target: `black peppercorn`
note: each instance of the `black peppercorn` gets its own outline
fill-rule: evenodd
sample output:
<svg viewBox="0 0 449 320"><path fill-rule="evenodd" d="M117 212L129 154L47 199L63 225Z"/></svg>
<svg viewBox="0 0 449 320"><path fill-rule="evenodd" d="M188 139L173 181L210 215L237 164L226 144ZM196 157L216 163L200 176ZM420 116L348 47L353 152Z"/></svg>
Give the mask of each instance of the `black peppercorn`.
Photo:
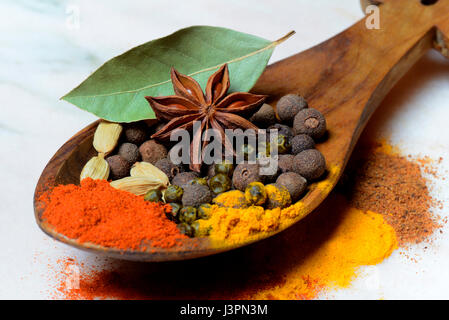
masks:
<svg viewBox="0 0 449 320"><path fill-rule="evenodd" d="M313 139L309 136L305 134L300 134L296 136L291 140L292 149L292 153L295 155L305 150L312 149L315 147L315 143Z"/></svg>
<svg viewBox="0 0 449 320"><path fill-rule="evenodd" d="M298 174L294 172L289 172L281 174L276 181L276 185L284 186L289 192L291 197L292 201L297 201L301 195L305 190L307 186L307 182L305 178Z"/></svg>
<svg viewBox="0 0 449 320"><path fill-rule="evenodd" d="M125 177L129 175L131 164L122 157L123 156L118 155L114 155L107 158L105 159L108 163L110 170L110 178L114 180L120 179Z"/></svg>
<svg viewBox="0 0 449 320"><path fill-rule="evenodd" d="M325 171L326 165L325 159L321 152L315 149L310 149L301 152L295 156L293 163L293 171L307 179L309 181L317 179L321 177Z"/></svg>
<svg viewBox="0 0 449 320"><path fill-rule="evenodd" d="M237 165L234 171L232 182L235 188L241 191L245 191L245 190L249 183L254 182L262 182L262 178L259 172L260 168L259 164L242 163Z"/></svg>
<svg viewBox="0 0 449 320"><path fill-rule="evenodd" d="M177 174L184 171L182 165L176 165L171 162L168 157L167 158L159 159L154 165L159 169L165 173L170 180L174 178Z"/></svg>
<svg viewBox="0 0 449 320"><path fill-rule="evenodd" d="M148 127L145 123L141 122L135 122L137 123L133 123L126 125L124 132L125 139L129 142L134 144L138 146L148 139Z"/></svg>
<svg viewBox="0 0 449 320"><path fill-rule="evenodd" d="M293 129L296 135L302 134L306 134L310 136L315 139L322 137L326 131L326 121L323 115L318 110L311 108L300 110L294 118Z"/></svg>
<svg viewBox="0 0 449 320"><path fill-rule="evenodd" d="M268 104L263 104L261 108L255 113L253 114L249 120L251 122L256 124L260 127L266 128L267 127L275 123L276 121L276 117L275 112L272 106Z"/></svg>
<svg viewBox="0 0 449 320"><path fill-rule="evenodd" d="M277 104L277 113L280 120L286 123L291 125L295 116L299 111L308 107L306 100L302 97L298 95L294 94L289 94L280 98Z"/></svg>
<svg viewBox="0 0 449 320"><path fill-rule="evenodd" d="M294 155L288 154L284 155L279 155L278 162L278 166L281 172L283 173L287 172L292 171L292 168L294 159Z"/></svg>

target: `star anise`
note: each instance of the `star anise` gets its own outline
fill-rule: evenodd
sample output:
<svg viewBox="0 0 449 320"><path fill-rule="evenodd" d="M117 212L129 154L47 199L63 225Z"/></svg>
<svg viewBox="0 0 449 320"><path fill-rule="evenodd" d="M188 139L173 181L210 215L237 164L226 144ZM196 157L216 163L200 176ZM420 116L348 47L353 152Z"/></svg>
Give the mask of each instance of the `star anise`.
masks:
<svg viewBox="0 0 449 320"><path fill-rule="evenodd" d="M208 79L205 95L198 83L191 77L181 74L171 67L171 80L176 95L161 97L145 97L151 106L159 120L170 121L151 137L162 140L168 140L173 131L181 129L192 130L194 121L200 121L200 126L196 126L190 146L190 169L199 172L204 154L199 152L200 148L204 151L209 139L202 139L203 133L210 128L217 130L222 138L222 142L226 151L234 153L231 143L224 130L228 128L233 129L239 128L258 130L257 126L242 117L255 111L264 101L267 96L241 92L237 92L226 95L230 85L228 66L225 64Z"/></svg>

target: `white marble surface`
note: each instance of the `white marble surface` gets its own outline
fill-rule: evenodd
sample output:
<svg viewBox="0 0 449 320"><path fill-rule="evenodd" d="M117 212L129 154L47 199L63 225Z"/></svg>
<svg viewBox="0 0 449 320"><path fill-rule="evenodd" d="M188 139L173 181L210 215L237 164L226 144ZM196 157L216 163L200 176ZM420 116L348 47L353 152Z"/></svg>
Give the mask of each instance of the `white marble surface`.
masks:
<svg viewBox="0 0 449 320"><path fill-rule="evenodd" d="M44 166L61 144L96 118L59 99L106 60L136 45L172 32L180 28L198 24L223 26L275 40L290 30L296 30L296 36L276 49L271 61L276 61L323 41L346 28L363 16L357 0L312 0L229 0L225 1L207 0L173 1L161 0L143 1L79 0L67 1L1 0L0 5L0 177L0 241L2 245L0 252L0 298L50 298L52 280L51 271L59 257L70 256L89 262L94 260L92 256L55 242L44 235L34 223L32 200L35 185ZM387 132L404 151L414 156L426 155L437 160L441 156L445 159L439 166L439 172L445 175L449 167L449 131L447 123L449 118L449 61L444 60L436 53L429 53L390 94L376 113L367 131L369 135ZM358 278L351 288L333 293L329 298L387 298L449 298L449 235L446 226L442 235L438 234L434 243L426 252L419 246L413 250L419 260L416 264L402 257L396 252L380 266L365 269L366 275ZM435 180L432 193L447 206L449 198L447 181ZM370 284L373 277L380 279L380 286L373 288ZM436 211L445 216L447 209Z"/></svg>

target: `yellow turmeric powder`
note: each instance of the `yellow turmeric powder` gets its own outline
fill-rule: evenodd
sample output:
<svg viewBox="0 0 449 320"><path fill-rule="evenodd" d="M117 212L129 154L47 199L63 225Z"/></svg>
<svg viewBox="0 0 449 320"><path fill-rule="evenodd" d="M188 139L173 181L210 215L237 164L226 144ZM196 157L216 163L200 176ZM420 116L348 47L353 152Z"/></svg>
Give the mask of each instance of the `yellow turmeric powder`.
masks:
<svg viewBox="0 0 449 320"><path fill-rule="evenodd" d="M296 261L284 276L284 281L274 287L267 287L252 294L245 298L264 299L313 299L323 290L348 287L353 279L357 276L357 272L360 266L378 264L390 255L398 246L396 234L393 228L386 223L382 215L370 211L364 212L349 206L343 196L338 195L333 200L333 206L337 206L340 219L335 227L322 243L318 244L311 240L323 238L320 234L305 236L309 240L301 243L302 249L288 251L293 256L288 259ZM303 226L320 233L320 226L313 221ZM323 224L323 232L328 233L328 226ZM307 245L317 246L312 248L307 247ZM331 210L330 206L326 209Z"/></svg>
<svg viewBox="0 0 449 320"><path fill-rule="evenodd" d="M297 202L296 204L284 209L279 208L269 209L265 210L262 206L247 206L244 194L240 191L234 190L219 195L214 200L215 204L206 209L207 214L210 218L206 220L201 219L197 220L199 225L199 231L202 235L207 232L211 241L225 241L229 244L233 244L241 242L248 242L264 235L268 233L276 231L290 223L293 219L297 219L302 214L304 214L304 206L302 202ZM280 190L273 186L266 186L267 194L274 201L285 204L291 201L287 190Z"/></svg>

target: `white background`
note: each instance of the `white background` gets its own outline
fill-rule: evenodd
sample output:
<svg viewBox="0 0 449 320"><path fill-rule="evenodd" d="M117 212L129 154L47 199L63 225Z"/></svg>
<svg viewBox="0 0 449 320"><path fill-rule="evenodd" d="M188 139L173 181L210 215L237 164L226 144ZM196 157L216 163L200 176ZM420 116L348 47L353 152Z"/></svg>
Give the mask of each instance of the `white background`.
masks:
<svg viewBox="0 0 449 320"><path fill-rule="evenodd" d="M53 241L45 236L34 223L32 201L35 185L46 163L60 146L74 134L97 118L59 99L64 94L77 85L106 60L134 46L191 25L213 25L226 27L274 40L294 29L298 34L274 50L271 63L315 45L338 33L363 17L358 0L280 0L276 1L264 0L114 1L108 0L50 1L2 0L0 4L0 241L0 298L48 298L56 259L67 255L91 262L94 257ZM367 130L369 135L385 134L406 153L416 157L426 155L437 160L441 156L445 159L439 166L439 174L446 174L449 164L449 62L433 51L423 58L405 77L386 99L375 115ZM377 267L364 269L367 276L358 277L351 288L332 293L329 298L449 298L449 234L444 231L424 253L420 245L413 250L419 262L412 262L395 252L392 257ZM448 189L447 182L435 179L431 194L448 204ZM445 209L435 211L446 216Z"/></svg>

